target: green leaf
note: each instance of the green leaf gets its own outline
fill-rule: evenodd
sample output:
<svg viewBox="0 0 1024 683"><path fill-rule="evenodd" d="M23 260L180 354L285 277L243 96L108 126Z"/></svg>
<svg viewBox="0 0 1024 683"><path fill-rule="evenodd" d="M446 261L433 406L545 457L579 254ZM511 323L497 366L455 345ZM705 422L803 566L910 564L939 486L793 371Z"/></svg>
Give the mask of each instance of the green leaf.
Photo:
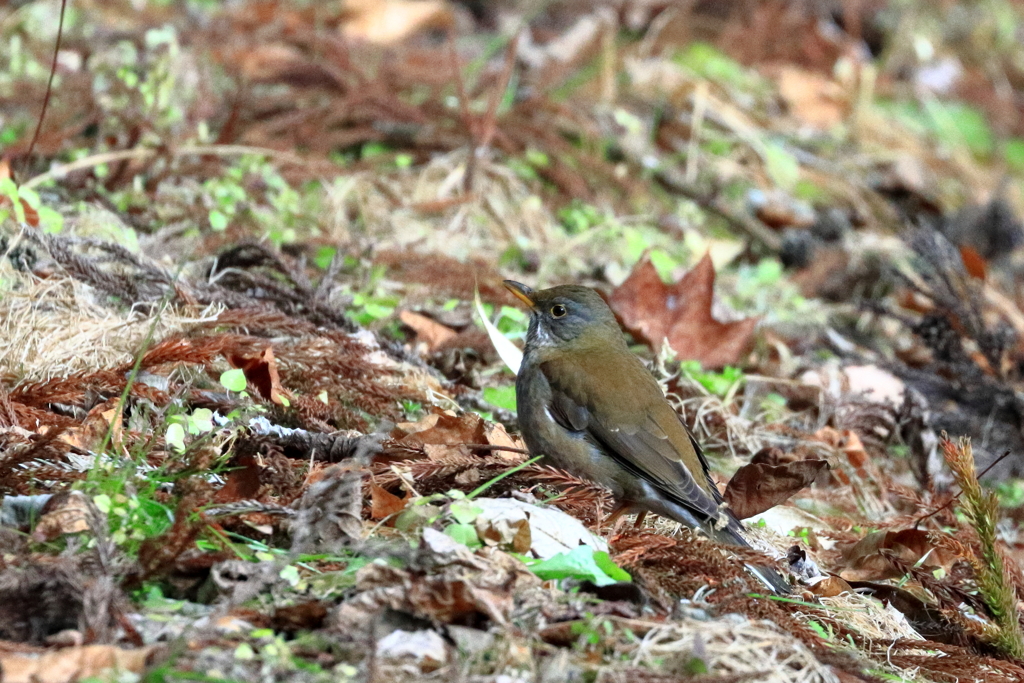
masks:
<svg viewBox="0 0 1024 683"><path fill-rule="evenodd" d="M241 642L236 648L234 652L234 659L241 661L250 661L255 659L256 655L251 645L245 642Z"/></svg>
<svg viewBox="0 0 1024 683"><path fill-rule="evenodd" d="M1010 169L1019 173L1024 171L1024 139L1020 138L1013 138L1006 142L1004 148L1004 156Z"/></svg>
<svg viewBox="0 0 1024 683"><path fill-rule="evenodd" d="M41 206L36 210L39 216L39 220L42 231L47 234L55 234L60 233L63 229L63 217L61 213L47 206Z"/></svg>
<svg viewBox="0 0 1024 683"><path fill-rule="evenodd" d="M239 392L246 390L247 382L243 370L235 368L222 373L219 380L222 386L230 391Z"/></svg>
<svg viewBox="0 0 1024 683"><path fill-rule="evenodd" d="M703 371L700 362L695 360L680 361L680 368L682 372L705 388L710 393L723 397L727 395L734 385L744 379L743 371L738 368L727 366L719 373Z"/></svg>
<svg viewBox="0 0 1024 683"><path fill-rule="evenodd" d="M597 565L604 573L617 582L632 582L630 574L614 563L609 554L604 551L595 551L593 554L594 560Z"/></svg>
<svg viewBox="0 0 1024 683"><path fill-rule="evenodd" d="M394 307L373 302L367 302L364 307L364 313L374 321L389 317L394 313Z"/></svg>
<svg viewBox="0 0 1024 683"><path fill-rule="evenodd" d="M729 57L710 44L703 42L693 42L684 50L676 55L673 59L676 63L691 70L706 79L719 83L742 87L750 84L752 80L742 65Z"/></svg>
<svg viewBox="0 0 1024 683"><path fill-rule="evenodd" d="M9 178L0 178L0 196L5 196L14 204L18 204L19 195L17 185Z"/></svg>
<svg viewBox="0 0 1024 683"><path fill-rule="evenodd" d="M606 586L622 581L631 581L629 574L614 564L606 552L594 550L591 546L581 545L567 553L560 553L548 559L527 564L531 571L543 580L574 578L580 580L588 580L598 586Z"/></svg>
<svg viewBox="0 0 1024 683"><path fill-rule="evenodd" d="M461 524L471 524L484 510L480 507L475 505L467 499L453 501L450 505L450 511L453 517Z"/></svg>
<svg viewBox="0 0 1024 683"><path fill-rule="evenodd" d="M774 285L783 277L783 268L780 260L776 259L766 258L759 261L756 268L755 275L757 282L762 285Z"/></svg>
<svg viewBox="0 0 1024 683"><path fill-rule="evenodd" d="M550 164L550 160L547 154L534 148L527 148L524 154L526 161L532 165L538 167L546 167Z"/></svg>
<svg viewBox="0 0 1024 683"><path fill-rule="evenodd" d="M293 565L288 565L279 571L279 576L293 587L299 583L300 577L297 567Z"/></svg>
<svg viewBox="0 0 1024 683"><path fill-rule="evenodd" d="M693 655L685 664L683 668L689 676L696 676L708 673L707 663L699 657Z"/></svg>
<svg viewBox="0 0 1024 683"><path fill-rule="evenodd" d="M512 411L517 411L516 394L515 385L509 385L498 387L486 387L483 391L483 398L489 403L497 407Z"/></svg>
<svg viewBox="0 0 1024 683"><path fill-rule="evenodd" d="M673 271L678 267L679 262L662 249L654 249L649 252L650 260L656 271L663 281L670 281Z"/></svg>
<svg viewBox="0 0 1024 683"><path fill-rule="evenodd" d="M19 199L19 191L14 181L9 178L0 178L0 196L4 196L9 199L17 221L21 223L25 223L25 213L24 208Z"/></svg>
<svg viewBox="0 0 1024 683"><path fill-rule="evenodd" d="M165 435L165 442L179 452L185 452L185 445L184 441L185 431L182 425L178 423L173 423L168 426Z"/></svg>
<svg viewBox="0 0 1024 683"><path fill-rule="evenodd" d="M474 526L470 524L454 524L445 528L444 533L458 542L471 548L482 546Z"/></svg>
<svg viewBox="0 0 1024 683"><path fill-rule="evenodd" d="M40 199L38 195L34 190L27 188L19 188L19 197L23 200L32 208L37 210L40 206Z"/></svg>
<svg viewBox="0 0 1024 683"><path fill-rule="evenodd" d="M337 251L336 247L326 246L320 246L317 250L313 259L314 263L322 270L326 270L333 260Z"/></svg>
<svg viewBox="0 0 1024 683"><path fill-rule="evenodd" d="M994 147L994 137L983 112L963 103L951 102L925 101L925 109L931 117L936 135L943 142L951 146L963 144L976 156L983 157L990 155Z"/></svg>
<svg viewBox="0 0 1024 683"><path fill-rule="evenodd" d="M220 210L214 209L210 211L208 216L211 229L218 232L223 231L227 228L229 221L228 216Z"/></svg>
<svg viewBox="0 0 1024 683"><path fill-rule="evenodd" d="M429 524L436 520L440 514L440 508L434 505L426 504L421 505L414 503L414 505L406 508L395 520L395 528L401 531L409 531Z"/></svg>
<svg viewBox="0 0 1024 683"><path fill-rule="evenodd" d="M782 189L791 189L799 179L799 164L796 158L777 143L767 143L762 150L762 156L765 163L766 171L775 184Z"/></svg>
<svg viewBox="0 0 1024 683"><path fill-rule="evenodd" d="M196 434L206 433L213 430L214 426L212 419L213 415L211 410L204 408L199 408L194 411L190 419L190 432L193 428Z"/></svg>

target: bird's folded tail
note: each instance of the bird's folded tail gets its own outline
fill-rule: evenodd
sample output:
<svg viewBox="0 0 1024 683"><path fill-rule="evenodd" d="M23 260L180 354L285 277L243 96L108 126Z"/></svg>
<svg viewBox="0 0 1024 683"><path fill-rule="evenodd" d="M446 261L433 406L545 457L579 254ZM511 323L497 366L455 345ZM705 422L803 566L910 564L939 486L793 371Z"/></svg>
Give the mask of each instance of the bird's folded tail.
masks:
<svg viewBox="0 0 1024 683"><path fill-rule="evenodd" d="M792 588L777 571L769 567L746 564L746 568L758 579L763 583L777 595L787 595L792 592Z"/></svg>

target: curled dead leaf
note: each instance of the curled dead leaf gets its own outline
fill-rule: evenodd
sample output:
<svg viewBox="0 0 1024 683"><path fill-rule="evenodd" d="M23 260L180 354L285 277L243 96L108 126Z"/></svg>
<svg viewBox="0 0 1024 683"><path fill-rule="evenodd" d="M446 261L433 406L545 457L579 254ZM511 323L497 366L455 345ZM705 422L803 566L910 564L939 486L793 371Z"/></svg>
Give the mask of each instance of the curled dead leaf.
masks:
<svg viewBox="0 0 1024 683"><path fill-rule="evenodd" d="M89 530L90 503L84 493L77 491L57 493L43 507L42 514L32 534L33 541L46 542L51 541L62 535L83 532Z"/></svg>
<svg viewBox="0 0 1024 683"><path fill-rule="evenodd" d="M402 310L399 315L401 322L411 328L416 334L416 346L425 345L428 352L432 352L455 339L459 335L456 331L424 315L410 311Z"/></svg>
<svg viewBox="0 0 1024 683"><path fill-rule="evenodd" d="M957 558L955 554L933 544L926 531L915 529L907 529L899 531L879 531L868 534L844 553L844 566L839 575L849 581L879 580L902 577L905 572L903 566L917 565L927 570L942 569L948 571Z"/></svg>
<svg viewBox="0 0 1024 683"><path fill-rule="evenodd" d="M839 576L831 575L822 577L817 581L810 584L809 587L810 592L819 597L834 597L846 593L852 593L853 589L848 582Z"/></svg>
<svg viewBox="0 0 1024 683"><path fill-rule="evenodd" d="M524 518L513 521L506 519L491 519L479 515L475 521L477 533L486 546L509 546L514 552L522 554L529 552L532 544L532 534L529 520Z"/></svg>
<svg viewBox="0 0 1024 683"><path fill-rule="evenodd" d="M814 438L831 446L841 452L860 477L865 478L871 478L869 471L872 466L870 459L860 438L854 431L850 430L839 431L830 427L824 427L813 434ZM839 470L835 470L837 476L845 485L850 483L847 477Z"/></svg>
<svg viewBox="0 0 1024 683"><path fill-rule="evenodd" d="M968 245L960 245L959 249L965 269L970 276L983 281L987 278L987 264L983 256L974 248Z"/></svg>
<svg viewBox="0 0 1024 683"><path fill-rule="evenodd" d="M333 613L333 627L347 632L364 628L384 606L444 623L460 622L485 617L497 624L506 624L517 592L539 586L541 581L519 561L504 553L490 548L484 548L474 554L467 547L438 531L428 527L423 530L423 540L419 552L423 562L433 568L429 575L384 564L370 563L356 572L356 593Z"/></svg>
<svg viewBox="0 0 1024 683"><path fill-rule="evenodd" d="M228 463L229 471L225 485L216 492L213 499L215 503L227 503L256 498L262 484L261 473L262 467L255 456L243 453L235 457Z"/></svg>
<svg viewBox="0 0 1024 683"><path fill-rule="evenodd" d="M410 450L421 451L427 458L438 461L450 456L468 456L471 450L477 449L499 459L517 463L523 459L525 447L519 438L510 436L501 424L488 422L474 413L456 415L449 411L437 411L414 423L398 423L390 434L393 445L402 448L407 458Z"/></svg>
<svg viewBox="0 0 1024 683"><path fill-rule="evenodd" d="M371 518L378 521L387 518L400 512L405 509L408 498L403 498L391 493L382 487L376 484L371 482L370 486L371 496Z"/></svg>
<svg viewBox="0 0 1024 683"><path fill-rule="evenodd" d="M967 636L962 625L950 620L939 607L932 603L925 595L919 596L909 590L895 586L867 581L849 581L850 585L860 593L868 595L877 599L903 614L914 629L926 639L942 643L963 643L967 641Z"/></svg>
<svg viewBox="0 0 1024 683"><path fill-rule="evenodd" d="M820 472L828 466L825 460L801 460L779 465L772 465L764 463L751 463L740 468L728 483L724 496L725 501L739 519L744 519L763 512L783 502L816 479Z"/></svg>
<svg viewBox="0 0 1024 683"><path fill-rule="evenodd" d="M260 396L267 400L279 405L285 405L291 396L280 383L278 370L272 347L268 346L258 357L247 357L233 354L229 355L228 360L232 367L241 369L244 374L249 385L255 387Z"/></svg>
<svg viewBox="0 0 1024 683"><path fill-rule="evenodd" d="M122 413L117 409L118 399L111 399L92 408L79 426L61 432L57 438L62 441L85 451L95 450L110 434L110 443L116 448L122 443L123 417Z"/></svg>
<svg viewBox="0 0 1024 683"><path fill-rule="evenodd" d="M398 423L390 436L405 447L421 447L427 444L438 445L479 444L485 442L485 421L476 414L468 413L458 416L448 411L431 413L416 423Z"/></svg>

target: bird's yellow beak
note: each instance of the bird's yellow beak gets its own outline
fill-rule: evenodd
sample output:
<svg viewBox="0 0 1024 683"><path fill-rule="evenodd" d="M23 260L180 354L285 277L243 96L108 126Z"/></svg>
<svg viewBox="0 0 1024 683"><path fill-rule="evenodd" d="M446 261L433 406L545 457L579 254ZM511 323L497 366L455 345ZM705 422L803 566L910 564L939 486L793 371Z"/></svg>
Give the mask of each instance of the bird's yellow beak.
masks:
<svg viewBox="0 0 1024 683"><path fill-rule="evenodd" d="M535 304L530 295L533 291L530 287L515 281L509 280L505 280L504 285L509 291L529 307L531 310L535 308Z"/></svg>

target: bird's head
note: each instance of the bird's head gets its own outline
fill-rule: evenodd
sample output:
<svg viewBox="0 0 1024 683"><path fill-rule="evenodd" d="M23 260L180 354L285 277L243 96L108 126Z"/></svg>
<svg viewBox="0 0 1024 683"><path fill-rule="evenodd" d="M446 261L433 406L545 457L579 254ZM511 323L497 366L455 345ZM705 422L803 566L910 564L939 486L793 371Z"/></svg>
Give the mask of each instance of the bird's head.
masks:
<svg viewBox="0 0 1024 683"><path fill-rule="evenodd" d="M531 316L526 344L528 352L531 348L572 348L600 342L607 338L621 339L621 331L610 308L596 291L588 287L573 285L562 285L536 291L518 282L507 280L503 283L513 294L529 307Z"/></svg>

